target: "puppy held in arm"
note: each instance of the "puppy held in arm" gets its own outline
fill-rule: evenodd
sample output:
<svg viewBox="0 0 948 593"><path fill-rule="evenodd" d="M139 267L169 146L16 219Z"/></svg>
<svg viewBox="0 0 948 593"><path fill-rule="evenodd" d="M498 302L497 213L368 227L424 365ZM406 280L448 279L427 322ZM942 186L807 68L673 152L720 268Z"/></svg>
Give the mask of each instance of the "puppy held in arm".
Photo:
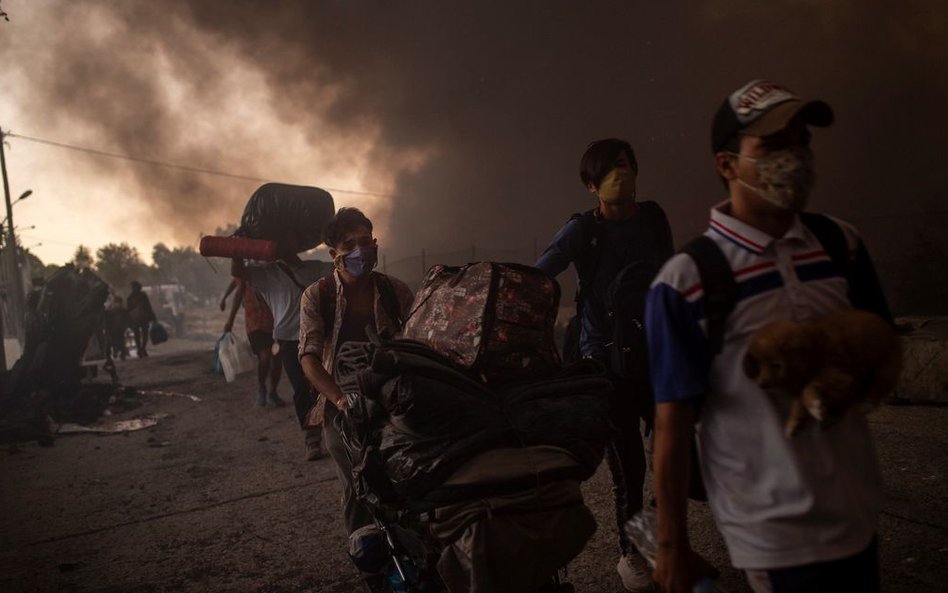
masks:
<svg viewBox="0 0 948 593"><path fill-rule="evenodd" d="M797 432L808 414L828 428L854 406L866 411L877 404L895 388L901 368L901 351L899 339L890 325L878 316L864 311L844 310L811 322L797 323L785 321L771 322L757 330L751 338L743 363L744 373L765 390L786 395L793 399L783 430L788 437Z"/></svg>

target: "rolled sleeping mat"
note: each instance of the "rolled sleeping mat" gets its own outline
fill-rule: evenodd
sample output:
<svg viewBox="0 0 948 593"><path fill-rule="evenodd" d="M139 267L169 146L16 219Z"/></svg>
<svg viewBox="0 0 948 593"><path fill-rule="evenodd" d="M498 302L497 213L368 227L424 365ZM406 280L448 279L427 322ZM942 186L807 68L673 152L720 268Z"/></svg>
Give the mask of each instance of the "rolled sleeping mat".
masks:
<svg viewBox="0 0 948 593"><path fill-rule="evenodd" d="M199 254L210 257L241 258L262 261L275 261L277 257L278 245L276 241L238 237L205 236L200 239Z"/></svg>

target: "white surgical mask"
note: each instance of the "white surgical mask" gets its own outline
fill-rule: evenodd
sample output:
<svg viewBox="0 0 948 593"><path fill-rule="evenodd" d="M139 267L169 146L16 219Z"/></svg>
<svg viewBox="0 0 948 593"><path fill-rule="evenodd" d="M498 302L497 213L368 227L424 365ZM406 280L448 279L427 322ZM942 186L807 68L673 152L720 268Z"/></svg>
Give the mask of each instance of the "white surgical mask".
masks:
<svg viewBox="0 0 948 593"><path fill-rule="evenodd" d="M796 147L772 152L756 158L734 153L730 154L756 163L759 185L754 187L740 178L736 179L737 183L750 190L769 202L781 208L797 212L804 211L815 181L814 160L812 150L804 147Z"/></svg>

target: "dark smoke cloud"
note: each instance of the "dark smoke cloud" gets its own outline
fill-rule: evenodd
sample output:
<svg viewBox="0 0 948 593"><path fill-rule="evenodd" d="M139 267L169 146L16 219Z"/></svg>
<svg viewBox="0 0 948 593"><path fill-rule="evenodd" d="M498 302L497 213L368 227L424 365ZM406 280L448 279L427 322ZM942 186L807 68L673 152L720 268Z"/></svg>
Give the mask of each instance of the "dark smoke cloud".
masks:
<svg viewBox="0 0 948 593"><path fill-rule="evenodd" d="M266 3L228 0L181 3L85 1L58 5L57 26L44 37L59 57L55 67L30 76L35 98L58 125L79 121L105 144L143 155L172 155L173 159L266 176L279 169L279 154L256 154L227 129L193 138L191 128L201 112L167 100L164 80L152 71L156 55L175 65L174 76L194 86L210 105L231 69L260 68L280 119L297 127L324 156L324 166L348 167L353 144L371 139L371 169L362 180L369 189L397 171L390 204L368 203L368 212L387 220L386 242L393 254L455 249L469 244L503 248L538 239L541 246L571 213L593 205L577 179L576 165L587 142L600 137L625 136L636 146L641 166L640 194L666 206L679 241L702 230L710 206L724 196L710 166L708 131L712 112L727 93L753 77L772 77L805 95L823 98L836 108L837 125L815 137L821 179L813 207L856 220L870 240L893 258L910 250L905 230L937 236L946 216L904 216L908 213L940 210L948 181L942 161L948 129L947 7L938 0L848 2L819 0L635 2L427 2L383 3L348 1ZM162 169L135 169L139 191L158 219L175 222L183 241L223 223L221 204L236 212L254 187ZM121 42L96 43L97 33L83 25L94 12L121 30ZM399 164L406 152L428 155L421 167L411 171Z"/></svg>
<svg viewBox="0 0 948 593"><path fill-rule="evenodd" d="M825 209L848 215L898 213L893 195L922 211L948 185L937 155L947 132L946 9L939 2L867 3L813 2L682 2L672 7L626 2L567 4L543 2L474 4L447 9L443 3L420 3L382 8L358 2L322 3L276 14L261 11L259 3L228 4L228 10L199 2L193 16L203 29L245 43L245 56L272 71L275 84L287 89L286 106L305 126L304 104L320 78L342 81L344 95L327 114L342 131L368 114L382 121L385 146L437 146L438 154L422 170L402 178L392 219L394 228L431 247L454 243L460 235L478 243L505 245L522 230L545 238L568 213L587 204L574 168L587 141L610 134L628 137L640 149L645 193L663 201L677 217L700 229L706 208L720 193L709 165L707 132L711 113L726 93L752 76L769 76L805 93L826 98L837 108L838 126L818 139L824 182L816 202ZM273 54L293 56L289 61L272 61ZM421 216L438 224L419 224Z"/></svg>

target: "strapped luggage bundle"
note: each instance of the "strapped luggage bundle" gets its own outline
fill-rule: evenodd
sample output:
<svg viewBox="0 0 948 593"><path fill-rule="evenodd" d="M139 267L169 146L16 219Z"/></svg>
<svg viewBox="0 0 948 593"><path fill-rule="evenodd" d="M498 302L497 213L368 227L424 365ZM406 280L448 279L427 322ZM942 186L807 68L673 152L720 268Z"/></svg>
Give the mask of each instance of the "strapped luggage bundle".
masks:
<svg viewBox="0 0 948 593"><path fill-rule="evenodd" d="M513 593L547 586L544 591L572 592L571 584L559 582L557 571L579 553L595 530L595 520L583 501L579 484L593 475L600 463L610 436L609 397L611 385L601 364L587 359L551 376L520 383L491 385L449 358L418 342L403 339L384 341L371 331L369 343L347 342L341 346L337 359L336 379L347 396L347 411L335 418L351 466L356 495L370 507L377 523L364 534L354 533L350 543L360 549L375 541L380 529L393 562L402 561L403 590L424 593L431 590L425 577L435 567L451 591ZM484 546L485 542L502 540L505 546Z"/></svg>
<svg viewBox="0 0 948 593"><path fill-rule="evenodd" d="M493 449L507 447L552 446L567 450L577 462L580 472L569 477L585 480L591 476L599 465L611 433L609 396L613 387L600 364L587 359L559 372L535 381L491 387L454 362L422 344L402 339L377 343L343 343L337 358L337 379L343 390L350 395L346 419L347 447L351 447L356 484L365 479L380 502L422 498L441 486L445 480L470 459Z"/></svg>
<svg viewBox="0 0 948 593"><path fill-rule="evenodd" d="M612 385L600 363L588 360L562 370L553 333L560 293L558 283L537 269L517 264L481 262L460 267L434 266L427 275L403 324L402 339L383 339L370 330L368 343L348 342L341 345L335 360L335 377L347 398L347 411L335 418L351 467L356 496L370 508L376 520L375 531L384 536L390 558L401 578L395 590L428 592L433 565L452 591L514 593L526 590L572 591L571 585L558 581L557 571L578 553L595 530L595 520L583 501L579 485L597 470L611 434L609 411ZM353 534L356 549L375 540L376 533ZM502 538L507 545L490 553L481 544ZM497 560L502 558L521 568L513 572ZM489 510L496 506L504 510L494 517ZM331 306L320 314L332 318Z"/></svg>

